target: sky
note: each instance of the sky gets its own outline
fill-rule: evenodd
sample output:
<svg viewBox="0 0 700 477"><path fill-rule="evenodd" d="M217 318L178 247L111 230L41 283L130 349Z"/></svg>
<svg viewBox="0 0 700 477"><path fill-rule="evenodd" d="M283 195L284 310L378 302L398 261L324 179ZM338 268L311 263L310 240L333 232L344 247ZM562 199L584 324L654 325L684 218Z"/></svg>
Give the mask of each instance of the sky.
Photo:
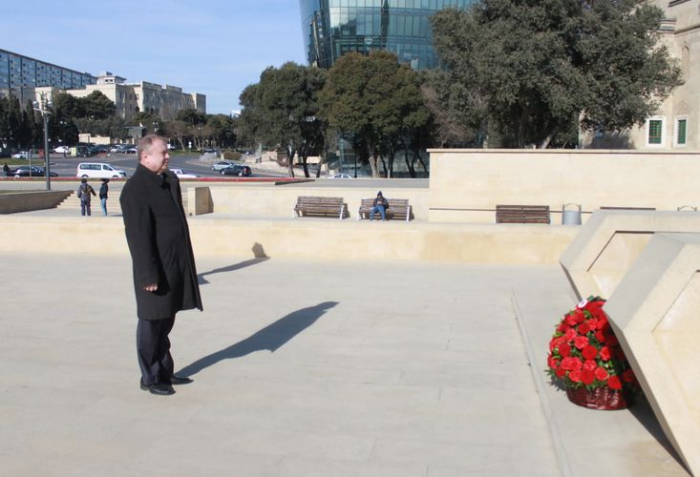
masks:
<svg viewBox="0 0 700 477"><path fill-rule="evenodd" d="M238 98L245 87L258 82L262 71L269 66L278 67L289 61L306 65L298 0L122 0L115 2L76 0L21 0L5 3L2 8L2 29L0 33L0 48L63 67L96 75L108 71L132 82L143 81L180 87L187 93L197 92L206 95L207 114L227 114L240 109Z"/></svg>

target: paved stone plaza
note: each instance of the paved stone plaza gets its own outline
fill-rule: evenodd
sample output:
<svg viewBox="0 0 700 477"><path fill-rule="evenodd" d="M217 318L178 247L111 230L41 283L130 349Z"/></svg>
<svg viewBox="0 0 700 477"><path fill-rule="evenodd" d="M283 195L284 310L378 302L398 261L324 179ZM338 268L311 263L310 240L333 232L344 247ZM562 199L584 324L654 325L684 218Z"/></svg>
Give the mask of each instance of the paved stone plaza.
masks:
<svg viewBox="0 0 700 477"><path fill-rule="evenodd" d="M686 475L643 399L629 411L598 412L572 406L562 393L549 384L544 372L547 344L556 321L574 304L570 287L559 267L480 266L425 262L355 262L197 257L205 310L180 313L172 336L176 368L196 380L170 397L157 397L139 390L134 340L136 320L129 259L124 257L29 253L3 256L3 306L0 315L0 469L7 476L218 476L381 477L661 475Z"/></svg>

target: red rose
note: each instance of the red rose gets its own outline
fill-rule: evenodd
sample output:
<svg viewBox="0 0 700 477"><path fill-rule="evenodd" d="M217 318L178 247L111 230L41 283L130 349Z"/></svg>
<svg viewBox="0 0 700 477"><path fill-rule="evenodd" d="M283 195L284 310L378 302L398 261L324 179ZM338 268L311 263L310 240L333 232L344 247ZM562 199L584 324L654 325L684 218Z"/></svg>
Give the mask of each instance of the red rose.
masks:
<svg viewBox="0 0 700 477"><path fill-rule="evenodd" d="M572 369L575 371L581 370L583 366L583 363L581 359L579 358L573 358L573 360Z"/></svg>
<svg viewBox="0 0 700 477"><path fill-rule="evenodd" d="M570 328L565 332L564 337L566 341L571 341L575 338L577 334L575 330L572 328Z"/></svg>
<svg viewBox="0 0 700 477"><path fill-rule="evenodd" d="M555 337L557 338L553 338L550 342L550 351L552 351L557 348L560 344L564 343L565 341L563 337Z"/></svg>
<svg viewBox="0 0 700 477"><path fill-rule="evenodd" d="M583 336L578 336L574 338L574 344L576 348L580 350L584 348L588 345L589 345L589 341L587 337Z"/></svg>
<svg viewBox="0 0 700 477"><path fill-rule="evenodd" d="M570 326L575 326L577 323L574 313L573 312L566 315L566 316L564 320L567 325Z"/></svg>
<svg viewBox="0 0 700 477"><path fill-rule="evenodd" d="M577 370L576 371L572 371L569 373L569 377L572 381L577 383L581 381L581 371Z"/></svg>
<svg viewBox="0 0 700 477"><path fill-rule="evenodd" d="M548 366L551 368L556 370L559 366L560 364L560 360L550 355L548 358Z"/></svg>
<svg viewBox="0 0 700 477"><path fill-rule="evenodd" d="M598 368L594 371L596 379L600 380L598 381L603 381L607 380L608 376L608 372L602 367L596 367Z"/></svg>
<svg viewBox="0 0 700 477"><path fill-rule="evenodd" d="M558 348L559 353L562 357L566 357L570 355L571 349L570 345L566 343L562 343Z"/></svg>
<svg viewBox="0 0 700 477"><path fill-rule="evenodd" d="M595 301L591 301L586 304L585 309L591 312L592 313L599 313L602 309L603 306L605 302L602 300L597 300Z"/></svg>
<svg viewBox="0 0 700 477"><path fill-rule="evenodd" d="M557 332L562 334L566 332L567 329L569 329L569 325L564 321L562 321L558 327L556 329Z"/></svg>
<svg viewBox="0 0 700 477"><path fill-rule="evenodd" d="M585 385L589 385L593 383L595 380L595 376L593 371L585 370L585 369L581 371L581 380Z"/></svg>
<svg viewBox="0 0 700 477"><path fill-rule="evenodd" d="M587 345L582 351L582 356L587 360L592 360L596 358L598 354L598 350L593 346L591 345Z"/></svg>
<svg viewBox="0 0 700 477"><path fill-rule="evenodd" d="M600 349L600 356L603 361L609 361L611 358L610 349L606 346L605 346Z"/></svg>
<svg viewBox="0 0 700 477"><path fill-rule="evenodd" d="M609 327L609 323L606 316L599 316L597 319L597 328L601 330Z"/></svg>
<svg viewBox="0 0 700 477"><path fill-rule="evenodd" d="M618 344L618 340L617 339L614 335L611 334L607 336L605 341L606 345L610 346L614 346Z"/></svg>
<svg viewBox="0 0 700 477"><path fill-rule="evenodd" d="M593 360L586 360L583 364L583 370L585 370L593 372L598 367L596 362Z"/></svg>
<svg viewBox="0 0 700 477"><path fill-rule="evenodd" d="M598 342L603 343L605 342L605 335L601 330L597 330L595 333L595 337Z"/></svg>
<svg viewBox="0 0 700 477"><path fill-rule="evenodd" d="M586 318L586 316L582 310L576 309L573 313L575 322L578 324L582 323Z"/></svg>
<svg viewBox="0 0 700 477"><path fill-rule="evenodd" d="M584 322L579 325L577 330L579 334L584 335L586 335L590 330L590 326L589 328L588 322Z"/></svg>
<svg viewBox="0 0 700 477"><path fill-rule="evenodd" d="M570 357L564 357L561 362L561 369L568 371L573 370L574 368L574 364L573 364L576 358Z"/></svg>
<svg viewBox="0 0 700 477"><path fill-rule="evenodd" d="M627 370L623 372L622 377L624 382L629 383L633 383L636 379L636 378L632 369L627 369Z"/></svg>
<svg viewBox="0 0 700 477"><path fill-rule="evenodd" d="M563 378L566 374L566 370L560 367L555 371L555 375L559 378Z"/></svg>
<svg viewBox="0 0 700 477"><path fill-rule="evenodd" d="M609 387L614 390L619 390L622 388L622 384L617 376L612 376L610 377L609 377L607 382Z"/></svg>

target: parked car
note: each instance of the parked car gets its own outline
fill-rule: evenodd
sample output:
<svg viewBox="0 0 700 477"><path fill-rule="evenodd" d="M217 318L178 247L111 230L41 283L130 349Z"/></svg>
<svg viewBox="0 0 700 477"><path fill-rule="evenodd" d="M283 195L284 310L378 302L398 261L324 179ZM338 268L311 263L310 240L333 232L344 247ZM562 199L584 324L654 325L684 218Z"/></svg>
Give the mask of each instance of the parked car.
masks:
<svg viewBox="0 0 700 477"><path fill-rule="evenodd" d="M117 144L110 146L109 151L111 153L125 153L126 151L129 147L128 145Z"/></svg>
<svg viewBox="0 0 700 477"><path fill-rule="evenodd" d="M21 151L19 152L14 154L13 153L11 157L17 159L28 159L29 155L30 154L26 151Z"/></svg>
<svg viewBox="0 0 700 477"><path fill-rule="evenodd" d="M200 176L189 172L185 170L181 169L170 169L170 171L174 173L179 179L192 179L199 178Z"/></svg>
<svg viewBox="0 0 700 477"><path fill-rule="evenodd" d="M137 154L137 148L135 147L130 147L125 150L126 154Z"/></svg>
<svg viewBox="0 0 700 477"><path fill-rule="evenodd" d="M59 146L55 148L53 152L61 154L66 154L70 153L70 147L66 146Z"/></svg>
<svg viewBox="0 0 700 477"><path fill-rule="evenodd" d="M76 176L79 178L121 178L126 177L126 173L122 170L116 169L108 163L90 163L86 162L84 163L80 163L77 168L77 172Z"/></svg>
<svg viewBox="0 0 700 477"><path fill-rule="evenodd" d="M238 164L232 161L221 161L216 163L211 166L211 169L217 172L227 168Z"/></svg>
<svg viewBox="0 0 700 477"><path fill-rule="evenodd" d="M250 167L243 165L235 164L220 171L221 175L234 175L242 177L245 176L250 176L252 171L251 171Z"/></svg>
<svg viewBox="0 0 700 477"><path fill-rule="evenodd" d="M35 166L18 166L14 171L14 178L23 177L45 177L45 169L41 167ZM50 172L50 177L56 177L59 175L54 172Z"/></svg>

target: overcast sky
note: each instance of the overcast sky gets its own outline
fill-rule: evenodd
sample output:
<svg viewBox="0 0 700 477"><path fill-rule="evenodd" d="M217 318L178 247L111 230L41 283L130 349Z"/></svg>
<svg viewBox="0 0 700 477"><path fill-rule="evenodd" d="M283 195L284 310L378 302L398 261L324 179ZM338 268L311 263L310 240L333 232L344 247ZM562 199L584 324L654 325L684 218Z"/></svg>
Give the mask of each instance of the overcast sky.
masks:
<svg viewBox="0 0 700 477"><path fill-rule="evenodd" d="M238 98L245 87L259 81L260 74L267 66L278 66L288 61L306 65L298 0L122 0L116 2L105 2L81 0L17 0L2 5L2 32L0 36L0 48L68 68L96 75L107 70L132 82L141 80L181 87L184 92L197 92L207 95L207 113L228 113L239 108Z"/></svg>

